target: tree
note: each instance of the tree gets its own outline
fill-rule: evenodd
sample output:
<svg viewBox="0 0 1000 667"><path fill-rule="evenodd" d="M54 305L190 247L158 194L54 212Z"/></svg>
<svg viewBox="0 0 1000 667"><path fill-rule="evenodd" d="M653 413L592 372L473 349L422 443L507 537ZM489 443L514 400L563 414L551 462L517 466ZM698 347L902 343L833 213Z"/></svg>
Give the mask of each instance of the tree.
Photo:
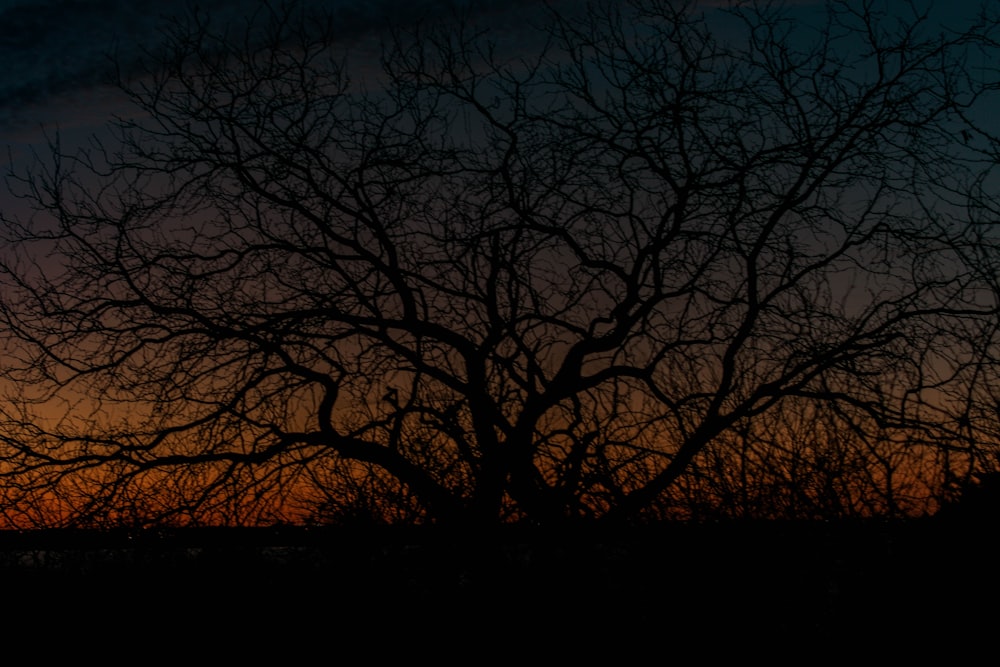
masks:
<svg viewBox="0 0 1000 667"><path fill-rule="evenodd" d="M882 495L851 506L898 514L913 507L893 497L902 460L930 465L939 477L941 452L967 458L971 450L952 420L971 368L998 313L993 264L998 257L988 182L998 142L979 114L995 78L996 20L985 15L955 33L939 29L916 7L900 18L878 1L828 3L821 21L770 4L734 3L727 10L659 0L641 0L573 13L546 11L530 50L515 50L470 20L401 27L385 42L377 72L338 50L336 21L301 7L265 5L245 26L215 26L196 13L170 26L168 50L143 74L121 79L134 111L113 121L114 136L77 153L60 149L9 176L10 188L34 206L32 216L4 215L3 305L8 389L2 450L7 510L41 521L171 521L248 523L350 514L400 521L481 524L521 520L550 524L590 518L618 521L686 515L698 478L723 483L754 450L757 472L776 471L809 503L832 496L807 491L806 468L834 480L847 469Z"/></svg>

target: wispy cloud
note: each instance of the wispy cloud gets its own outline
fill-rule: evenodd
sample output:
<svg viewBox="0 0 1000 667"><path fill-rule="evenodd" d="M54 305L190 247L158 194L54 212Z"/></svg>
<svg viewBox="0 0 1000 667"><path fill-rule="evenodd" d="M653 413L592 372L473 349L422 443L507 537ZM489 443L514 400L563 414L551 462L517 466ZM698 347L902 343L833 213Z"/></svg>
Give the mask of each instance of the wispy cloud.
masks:
<svg viewBox="0 0 1000 667"><path fill-rule="evenodd" d="M92 113L100 114L105 103L113 101L111 90L101 90L111 71L111 55L126 68L135 65L146 49L155 49L159 42L164 21L189 5L184 2L163 3L156 0L0 0L0 130L6 135L50 121L55 115L72 124L74 116L61 113L64 107L71 104L73 113L85 118ZM346 31L359 32L382 25L389 17L396 20L445 12L453 4L438 0L383 0L374 2L358 0L304 0L333 11L341 17ZM197 6L219 23L239 21L259 6L259 0L201 0ZM520 4L515 0L463 0L458 4L484 11Z"/></svg>

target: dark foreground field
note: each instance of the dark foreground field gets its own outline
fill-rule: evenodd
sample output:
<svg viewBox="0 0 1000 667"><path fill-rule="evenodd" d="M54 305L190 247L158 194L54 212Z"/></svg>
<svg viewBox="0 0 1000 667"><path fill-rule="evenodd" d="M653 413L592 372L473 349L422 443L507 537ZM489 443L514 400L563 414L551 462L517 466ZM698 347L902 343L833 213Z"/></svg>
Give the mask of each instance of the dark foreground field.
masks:
<svg viewBox="0 0 1000 667"><path fill-rule="evenodd" d="M278 660L282 664L382 664L386 660L431 658L438 664L566 664L717 664L716 658L759 657L786 664L865 663L881 654L896 665L903 656L945 649L953 660L994 650L1000 635L1000 569L990 521L944 523L930 519L905 523L757 523L659 526L623 531L553 531L514 529L487 535L424 529L297 529L0 533L0 576L4 635L46 652L68 647L116 665L156 657L193 663Z"/></svg>

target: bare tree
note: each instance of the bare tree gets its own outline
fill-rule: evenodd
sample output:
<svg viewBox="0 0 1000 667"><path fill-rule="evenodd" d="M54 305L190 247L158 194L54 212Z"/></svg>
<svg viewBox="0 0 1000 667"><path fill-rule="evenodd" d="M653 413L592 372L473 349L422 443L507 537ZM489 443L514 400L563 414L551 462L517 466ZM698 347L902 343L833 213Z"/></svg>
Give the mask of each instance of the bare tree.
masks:
<svg viewBox="0 0 1000 667"><path fill-rule="evenodd" d="M996 62L995 20L984 17L955 33L939 30L915 7L903 18L874 0L830 4L819 22L767 4L737 3L725 10L659 0L639 0L572 15L550 12L521 51L465 20L396 30L375 69L338 50L334 20L268 4L245 26L214 26L195 14L171 27L169 51L143 75L121 81L135 109L112 124L115 136L78 153L59 149L7 179L35 213L2 217L5 408L0 454L8 514L87 522L138 506L137 520L264 522L356 511L409 521L492 523L503 521L631 520L682 511L686 489L724 460L715 490L754 449L759 471L810 451L810 470L786 468L785 482L798 488L768 510L835 497L845 512L898 510L896 461L967 451L944 397L963 393L979 332L997 319L989 269L998 259L996 240L977 216L997 139L974 119L997 74L975 64ZM825 490L845 470L871 484ZM845 430L816 436L809 415Z"/></svg>

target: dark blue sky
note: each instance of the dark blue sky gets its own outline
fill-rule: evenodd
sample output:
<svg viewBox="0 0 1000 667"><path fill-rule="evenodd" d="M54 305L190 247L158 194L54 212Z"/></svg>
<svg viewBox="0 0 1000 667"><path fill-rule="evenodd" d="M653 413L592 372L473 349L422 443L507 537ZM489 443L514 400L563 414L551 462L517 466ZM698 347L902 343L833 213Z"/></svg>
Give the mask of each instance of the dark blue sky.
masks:
<svg viewBox="0 0 1000 667"><path fill-rule="evenodd" d="M112 88L105 86L109 70L108 51L115 50L118 60L127 67L141 58L143 48L156 48L164 20L190 4L180 0L0 0L0 146L36 142L40 136L39 125L58 126L64 131L100 125L119 99ZM386 19L401 20L407 16L430 15L447 11L444 0L306 0L341 13L351 33L362 34L385 24ZM259 0L200 0L197 5L220 22L238 21L256 6ZM460 0L460 3L502 22L516 15L511 9L523 3L516 0Z"/></svg>
<svg viewBox="0 0 1000 667"><path fill-rule="evenodd" d="M190 3L185 0L0 0L0 170L7 164L6 147L12 147L15 157L44 139L41 128L58 129L71 142L104 125L113 111L121 106L121 98L115 89L105 84L109 69L108 52L115 50L118 61L128 68L141 57L143 48L156 48L164 20L172 13L182 12ZM539 0L303 0L341 13L352 36L361 36L385 25L386 20L400 21L409 16L442 14L456 3L472 10L487 24L500 29L515 29L524 22L525 6L539 6ZM220 22L235 22L254 8L260 0L201 0L196 4ZM979 0L954 0L929 3L943 20L967 13ZM825 0L791 0L788 4L821 8ZM558 0L564 6L582 7L586 0ZM727 0L701 0L706 7L723 5ZM897 0L901 12L910 10L910 1Z"/></svg>

